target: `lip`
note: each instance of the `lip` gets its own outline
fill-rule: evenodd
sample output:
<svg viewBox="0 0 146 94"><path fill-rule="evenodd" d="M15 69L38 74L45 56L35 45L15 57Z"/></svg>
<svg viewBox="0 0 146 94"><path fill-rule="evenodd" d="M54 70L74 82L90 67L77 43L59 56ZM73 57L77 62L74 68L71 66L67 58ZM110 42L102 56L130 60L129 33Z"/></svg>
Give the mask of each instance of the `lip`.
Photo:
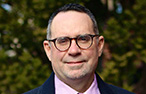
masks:
<svg viewBox="0 0 146 94"><path fill-rule="evenodd" d="M81 64L85 62L85 60L83 61L73 61L65 62L68 64Z"/></svg>
<svg viewBox="0 0 146 94"><path fill-rule="evenodd" d="M82 61L74 62L70 61L72 62L67 62L67 64L78 64L82 63Z"/></svg>

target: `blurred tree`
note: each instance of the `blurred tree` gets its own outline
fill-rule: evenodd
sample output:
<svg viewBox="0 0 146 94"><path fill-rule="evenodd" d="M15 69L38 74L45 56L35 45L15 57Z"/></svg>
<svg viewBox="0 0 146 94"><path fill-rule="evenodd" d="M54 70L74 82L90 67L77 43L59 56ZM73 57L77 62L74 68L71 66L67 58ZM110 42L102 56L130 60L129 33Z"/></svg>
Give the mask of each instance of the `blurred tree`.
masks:
<svg viewBox="0 0 146 94"><path fill-rule="evenodd" d="M146 35L146 11L146 1L144 0L136 0L134 5L132 1L132 3L130 7L125 6L123 12L119 14L115 11L114 13L107 22L107 28L104 30L103 35L105 36L106 44L106 48L104 52L104 59L108 59L104 63L104 69L101 73L105 81L112 83L115 85L119 86L131 91L135 88L136 88L135 92L138 94L143 94L146 92L145 89L146 84L145 80L146 80L145 74L146 56L146 43L144 39L145 39ZM137 88L136 83L140 83L139 84ZM142 80L139 82L140 78ZM125 1L129 2L126 0L125 0ZM143 75L142 73L143 70Z"/></svg>
<svg viewBox="0 0 146 94"><path fill-rule="evenodd" d="M0 81L1 79L0 88L1 86L0 90L1 94L19 94L23 92L33 88L37 86L42 84L47 78L50 74L51 72L48 68L48 66L44 65L42 66L41 62L39 58L33 58L29 52L27 51L23 51L21 56L16 57L18 58L16 62L14 59L10 58L5 54L4 50L1 50L0 53L1 58L0 59L1 66L0 67ZM13 62L8 62L11 60ZM38 80L39 78L39 82Z"/></svg>
<svg viewBox="0 0 146 94"><path fill-rule="evenodd" d="M143 66L146 62L145 56L146 56L145 44L144 39L146 35L145 31L146 29L145 25L146 20L145 17L146 15L144 10L145 10L146 3L145 0L133 0L131 3L131 0L115 0L115 11L109 12L107 8L107 4L102 4L100 0L83 0L85 1L77 0L42 0L0 0L0 94L18 94L34 88L42 84L49 76L51 72L50 62L48 60L44 52L42 45L43 41L46 37L46 29L49 17L51 13L61 6L65 4L74 2L79 3L86 6L95 14L96 18L99 23L99 30L102 26L105 28L102 33L105 36L106 42L105 48L102 61L103 61L103 68L100 73L105 81L109 82L129 90L133 90L134 87L136 87L135 92L139 91L139 88L137 88L135 83L138 83L138 87L140 87L141 91L144 90L142 86L145 80L145 72L141 73L144 68ZM119 6L118 13L116 13L117 1L120 2ZM107 23L107 18L109 19ZM142 92L138 94L143 94Z"/></svg>
<svg viewBox="0 0 146 94"><path fill-rule="evenodd" d="M21 0L21 2L18 0L0 0L0 88L0 93L3 94L19 94L25 92L38 86L42 84L49 76L51 72L51 69L50 64L44 52L42 45L44 39L46 39L46 30L49 17L51 13L61 6L67 3L73 2L77 2L83 5L84 3L78 0L78 1L71 0L65 1L67 0ZM88 0L83 1L87 3Z"/></svg>

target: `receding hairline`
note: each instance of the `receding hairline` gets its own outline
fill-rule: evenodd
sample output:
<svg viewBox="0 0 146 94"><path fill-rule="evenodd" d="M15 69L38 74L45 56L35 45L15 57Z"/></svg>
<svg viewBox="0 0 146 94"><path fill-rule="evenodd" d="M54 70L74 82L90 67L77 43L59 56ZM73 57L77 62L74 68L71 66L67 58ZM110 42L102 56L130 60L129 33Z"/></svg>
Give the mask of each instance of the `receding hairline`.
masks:
<svg viewBox="0 0 146 94"><path fill-rule="evenodd" d="M94 16L91 11L87 8L81 5L73 3L69 3L71 4L67 4L55 11L50 17L50 18L48 22L47 35L47 39L51 38L51 25L53 20L56 16L57 15L62 12L74 11L87 14L90 18L92 20L94 32L95 34L99 34L99 32L96 20Z"/></svg>
<svg viewBox="0 0 146 94"><path fill-rule="evenodd" d="M55 15L50 24L50 33L52 33L52 24L53 24L54 20L57 20L55 18L61 15L60 14L64 14L64 13L71 12L72 13L74 12L75 13L83 14L86 15L87 18L90 19L90 22L91 22L93 29L94 30L94 24L90 16L86 13L81 11L76 11L76 10L61 11ZM76 15L76 14L75 15ZM57 18L58 19L58 18ZM94 32L94 31L93 32ZM50 37L51 37L51 36Z"/></svg>

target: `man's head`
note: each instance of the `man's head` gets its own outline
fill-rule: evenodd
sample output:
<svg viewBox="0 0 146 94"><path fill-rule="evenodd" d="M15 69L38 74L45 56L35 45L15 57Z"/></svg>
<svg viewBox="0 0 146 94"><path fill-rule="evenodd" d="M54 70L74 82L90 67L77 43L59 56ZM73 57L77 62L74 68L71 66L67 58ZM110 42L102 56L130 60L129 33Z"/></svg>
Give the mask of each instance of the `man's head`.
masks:
<svg viewBox="0 0 146 94"><path fill-rule="evenodd" d="M48 23L47 34L47 39L51 38L51 27L52 21L57 14L61 12L65 12L73 10L72 11L82 12L80 13L86 13L91 19L93 23L93 26L95 34L99 34L98 28L96 20L94 16L89 9L85 8L85 7L78 4L73 4L75 3L71 4L73 3L65 5L64 6L60 8L56 11L54 12L50 18Z"/></svg>
<svg viewBox="0 0 146 94"><path fill-rule="evenodd" d="M53 69L58 78L65 82L65 81L69 79L71 80L80 79L91 76L93 77L93 75L97 66L98 62L98 57L101 55L104 43L104 39L102 36L98 36L98 31L97 27L96 22L93 15L91 14L89 10L77 4L69 4L61 8L56 12L51 17L49 21L47 36L49 41L44 41L44 48L47 55L52 64ZM67 45L70 44L70 46Z"/></svg>

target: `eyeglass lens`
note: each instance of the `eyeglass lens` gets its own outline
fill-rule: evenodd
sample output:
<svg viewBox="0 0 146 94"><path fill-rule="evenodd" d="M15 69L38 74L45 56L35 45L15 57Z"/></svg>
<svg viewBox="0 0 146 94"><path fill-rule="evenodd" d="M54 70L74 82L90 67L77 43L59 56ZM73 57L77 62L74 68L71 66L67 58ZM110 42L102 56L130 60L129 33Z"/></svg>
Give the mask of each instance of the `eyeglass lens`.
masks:
<svg viewBox="0 0 146 94"><path fill-rule="evenodd" d="M75 40L79 48L86 49L87 49L92 45L93 39L92 39L94 36L88 34L86 35L80 35L75 38L64 37L60 37L56 39L55 44L56 48L61 51L65 51L66 50L70 47L72 39L76 39Z"/></svg>

